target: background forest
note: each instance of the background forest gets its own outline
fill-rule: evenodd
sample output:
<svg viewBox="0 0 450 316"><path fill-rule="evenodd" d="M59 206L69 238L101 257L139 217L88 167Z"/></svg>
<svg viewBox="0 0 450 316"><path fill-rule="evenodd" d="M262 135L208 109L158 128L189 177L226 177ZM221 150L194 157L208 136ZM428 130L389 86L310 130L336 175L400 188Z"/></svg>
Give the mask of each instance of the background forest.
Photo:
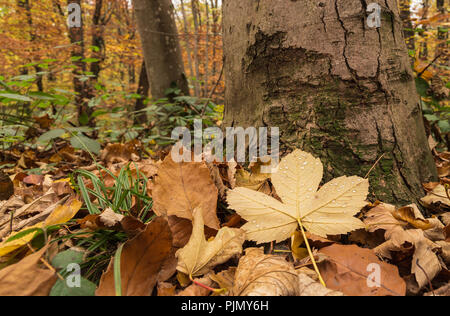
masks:
<svg viewBox="0 0 450 316"><path fill-rule="evenodd" d="M421 187L422 196L409 200L410 195L396 195L402 205L392 205L397 186L383 196L368 187L385 184L384 178L377 182L379 174L389 175L397 158L395 150L364 161L364 174L344 179L331 172L331 163L295 149L281 160L281 169L294 170L312 182L299 191L312 201L309 191L335 205L352 218L353 232L341 218L328 227L319 227L297 214L290 219L271 217L249 202L253 198L284 211L292 192L282 186L291 183L280 176L281 171L272 176L261 172L262 162L241 165L229 162L187 163L179 167L167 155L174 142L170 135L177 126L193 128L194 120L202 119L204 127L225 127L227 94L235 78L226 78L228 57L224 55L225 19L221 0L172 0L175 31L168 33L149 30L157 36L164 35L179 47L188 85L187 90L175 85L165 87L163 95L153 96L158 79L143 58L149 55L140 22L132 5L143 1L115 0L82 0L82 27L69 28L67 4L81 2L72 0L0 0L0 295L158 295L162 296L257 295L450 295L450 153L450 121L449 0L398 0L399 16L423 116L427 139L439 177ZM379 263L387 283L373 290L365 287L368 261ZM291 229L287 232L248 233L245 227L270 227L280 222ZM329 183L354 192L342 202L328 191ZM354 256L349 265L351 279L335 264ZM71 274L78 266L81 283L75 286ZM250 214L249 210L261 211L260 220ZM387 146L379 130L379 147ZM256 262L263 258L269 265L261 268ZM349 36L344 22L340 21L345 32L345 42ZM305 161L303 166L293 163L294 159ZM264 250L251 248L264 243ZM201 253L193 260L192 253ZM398 178L406 177L400 170ZM343 283L333 284L336 278Z"/></svg>

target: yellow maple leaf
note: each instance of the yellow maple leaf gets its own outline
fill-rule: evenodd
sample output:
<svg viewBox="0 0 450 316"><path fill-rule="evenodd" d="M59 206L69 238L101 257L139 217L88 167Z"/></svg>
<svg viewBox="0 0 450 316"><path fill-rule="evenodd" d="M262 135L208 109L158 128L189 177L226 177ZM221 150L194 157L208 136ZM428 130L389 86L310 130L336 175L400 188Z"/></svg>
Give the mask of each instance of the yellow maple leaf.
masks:
<svg viewBox="0 0 450 316"><path fill-rule="evenodd" d="M311 233L324 237L331 235L344 234L357 229L364 228L363 222L354 217L367 203L365 200L368 193L369 181L356 176L337 178L327 183L319 191L318 188L323 176L323 166L320 160L315 158L310 154L297 149L281 161L277 172L272 175L272 182L283 203L263 193L240 187L229 192L227 199L231 209L236 210L238 214L248 222L243 227L249 240L255 241L259 244L274 241L280 242L289 238L297 229L300 223Z"/></svg>
<svg viewBox="0 0 450 316"><path fill-rule="evenodd" d="M191 277L203 275L210 271L214 267L227 261L232 257L242 252L242 245L245 240L245 233L240 229L236 229L225 227L220 230L214 239L210 241L206 241L204 233L204 223L201 210L197 208L194 212L193 225L193 232L187 245L175 253L178 260L177 270Z"/></svg>

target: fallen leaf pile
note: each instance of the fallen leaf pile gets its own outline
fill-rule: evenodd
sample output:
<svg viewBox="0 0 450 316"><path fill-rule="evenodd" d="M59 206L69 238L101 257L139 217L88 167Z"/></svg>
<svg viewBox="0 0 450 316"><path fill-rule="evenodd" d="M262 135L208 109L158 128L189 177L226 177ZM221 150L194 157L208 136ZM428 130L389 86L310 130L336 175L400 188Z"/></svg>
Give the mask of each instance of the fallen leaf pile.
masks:
<svg viewBox="0 0 450 316"><path fill-rule="evenodd" d="M82 167L103 180L106 187L115 187L122 170L128 168L130 183L145 174L145 180L140 182L144 192L132 197L130 209L100 207L98 212L88 213L85 202L67 173L61 170L39 174L28 174L19 169L2 180L8 190L0 204L0 282L9 286L3 295L14 295L183 296L372 296L447 295L450 278L450 219L445 182L425 184L427 195L421 201L430 213L426 218L415 204L399 207L379 202L371 203L366 200L369 188L368 180L355 176L337 178L321 185L324 169L320 160L305 152L296 150L284 157L272 174L261 173L263 164L259 161L245 168L234 162L189 162L175 163L169 154L161 161L138 158L139 144L107 145L100 158L105 166L89 165ZM70 276L66 269L72 262L82 266L81 288L71 289L66 283ZM101 198L93 193L99 185L87 178L84 183L90 193L90 203L101 204ZM151 203L143 214L144 203ZM267 244L255 249L255 244Z"/></svg>

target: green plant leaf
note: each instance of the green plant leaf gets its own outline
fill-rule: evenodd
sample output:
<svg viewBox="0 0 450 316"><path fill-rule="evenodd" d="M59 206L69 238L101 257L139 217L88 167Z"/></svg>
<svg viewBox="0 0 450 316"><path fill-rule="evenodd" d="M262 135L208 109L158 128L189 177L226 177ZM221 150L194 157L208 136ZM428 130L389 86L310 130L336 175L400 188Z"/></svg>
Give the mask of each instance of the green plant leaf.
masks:
<svg viewBox="0 0 450 316"><path fill-rule="evenodd" d="M68 287L67 282L59 279L58 280L53 287L50 293L50 296L95 296L96 285L90 281L86 279L81 277L80 283L80 287Z"/></svg>
<svg viewBox="0 0 450 316"><path fill-rule="evenodd" d="M1 97L13 100L28 102L32 102L33 100L30 98L26 96L18 94L12 93L8 93L0 92L0 97Z"/></svg>
<svg viewBox="0 0 450 316"><path fill-rule="evenodd" d="M79 265L83 263L83 261L84 253L78 251L70 250L70 249L59 253L53 258L52 262L52 266L58 269L66 269L67 266L72 263L79 264Z"/></svg>
<svg viewBox="0 0 450 316"><path fill-rule="evenodd" d="M57 138L62 136L62 135L66 133L67 132L63 129L56 129L45 133L38 138L37 142L41 143L45 143L49 141Z"/></svg>
<svg viewBox="0 0 450 316"><path fill-rule="evenodd" d="M100 143L95 140L94 140L82 135L78 135L80 136L75 136L71 138L71 146L77 149L81 149L92 153L99 154L101 149L101 147Z"/></svg>

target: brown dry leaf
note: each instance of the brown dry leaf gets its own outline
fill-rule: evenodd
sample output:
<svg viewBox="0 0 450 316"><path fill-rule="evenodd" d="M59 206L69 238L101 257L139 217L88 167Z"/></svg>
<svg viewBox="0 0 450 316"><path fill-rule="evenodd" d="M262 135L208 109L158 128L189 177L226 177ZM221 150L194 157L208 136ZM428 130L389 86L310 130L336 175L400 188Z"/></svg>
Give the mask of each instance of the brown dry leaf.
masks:
<svg viewBox="0 0 450 316"><path fill-rule="evenodd" d="M115 226L121 222L124 218L124 216L120 214L114 212L111 208L107 208L103 213L99 215L99 221L107 227L111 228Z"/></svg>
<svg viewBox="0 0 450 316"><path fill-rule="evenodd" d="M0 169L0 201L7 200L14 194L14 186L12 180L4 173Z"/></svg>
<svg viewBox="0 0 450 316"><path fill-rule="evenodd" d="M134 140L124 144L108 144L104 150L103 148L100 158L104 161L109 165L116 163L122 163L132 161L139 161L139 149L142 148L142 144L138 140Z"/></svg>
<svg viewBox="0 0 450 316"><path fill-rule="evenodd" d="M402 232L408 224L415 228L424 230L428 238L432 239L441 240L443 239L443 229L444 227L438 219L434 218L425 219L415 204L397 209L393 205L381 203L369 211L366 215L365 223L369 232L374 232L380 229L386 230L386 239L390 239L390 236L395 232Z"/></svg>
<svg viewBox="0 0 450 316"><path fill-rule="evenodd" d="M307 274L303 272L305 271L300 269L301 270L297 270L299 285L299 295L302 296L343 296L345 295L341 292L328 289L319 282L311 277L312 275L316 275L316 271L310 270L312 272Z"/></svg>
<svg viewBox="0 0 450 316"><path fill-rule="evenodd" d="M445 237L445 241L450 242L450 224L446 226L444 230Z"/></svg>
<svg viewBox="0 0 450 316"><path fill-rule="evenodd" d="M152 190L154 204L153 208L155 213L159 216L175 216L193 221L193 213L196 208L201 208L205 225L217 230L221 227L216 212L218 195L218 191L210 176L209 170L205 163L175 163L169 154L158 168L158 175L155 180Z"/></svg>
<svg viewBox="0 0 450 316"><path fill-rule="evenodd" d="M441 247L441 250L440 255L444 261L447 265L450 265L450 242L446 241L437 241L436 244Z"/></svg>
<svg viewBox="0 0 450 316"><path fill-rule="evenodd" d="M33 117L40 128L45 130L49 129L54 122L55 120L50 118L48 114L47 114L44 116L39 117L35 116Z"/></svg>
<svg viewBox="0 0 450 316"><path fill-rule="evenodd" d="M312 248L313 247L319 249L333 244L337 242L318 236L309 232L306 232L306 236Z"/></svg>
<svg viewBox="0 0 450 316"><path fill-rule="evenodd" d="M212 163L206 163L210 171L211 176L218 190L219 194L219 196L223 199L225 198L226 194L227 187L224 185L220 172L219 168L216 164Z"/></svg>
<svg viewBox="0 0 450 316"><path fill-rule="evenodd" d="M216 237L210 241L205 241L204 228L204 224L201 210L197 208L194 212L193 229L191 237L187 245L183 248L177 251L176 256L178 259L178 265L177 270L192 277L206 274L214 267L227 261L231 258L242 253L242 245L245 240L245 235L242 230L225 227L220 229Z"/></svg>
<svg viewBox="0 0 450 316"><path fill-rule="evenodd" d="M238 166L237 162L233 159L229 162L228 161L227 175L228 181L231 189L234 189L236 186L236 178L237 166Z"/></svg>
<svg viewBox="0 0 450 316"><path fill-rule="evenodd" d="M236 210L238 214L249 222L242 227L246 232L249 239L260 243L275 241L280 242L288 238L296 231L300 220L309 232L322 236L344 234L360 228L364 228L363 222L353 216L367 204L365 200L368 193L369 181L358 177L340 177L329 182L317 191L323 176L323 166L319 159L314 158L311 154L297 150L281 160L278 172L272 174L272 182L278 195L282 199L283 203L265 194L242 187L229 191L227 200L231 208Z"/></svg>
<svg viewBox="0 0 450 316"><path fill-rule="evenodd" d="M43 183L44 179L44 175L36 175L32 174L24 178L23 181L25 184L34 185L40 185Z"/></svg>
<svg viewBox="0 0 450 316"><path fill-rule="evenodd" d="M177 296L187 296L185 297L194 296L209 296L211 293L211 291L195 284L192 284L186 288L178 293ZM214 281L213 283L212 279L208 276L202 278L196 279L196 282L200 283L209 287L215 286L214 285Z"/></svg>
<svg viewBox="0 0 450 316"><path fill-rule="evenodd" d="M434 291L430 291L430 292L424 294L424 296L440 296L449 297L450 295L450 283L449 283Z"/></svg>
<svg viewBox="0 0 450 316"><path fill-rule="evenodd" d="M232 289L234 282L236 270L236 267L231 267L228 269L220 272L216 274L211 274L210 277L213 281L217 283L221 289L225 289L229 290Z"/></svg>
<svg viewBox="0 0 450 316"><path fill-rule="evenodd" d="M450 225L450 212L447 212L442 214L441 213L440 218L442 221L446 226Z"/></svg>
<svg viewBox="0 0 450 316"><path fill-rule="evenodd" d="M424 286L428 283L427 279L430 278L430 280L434 279L441 270L441 266L438 258L435 253L439 248L439 246L426 238L423 231L418 229L409 229L411 230L396 231L390 234L389 238L386 242L375 248L372 250L378 255L387 258L391 258L391 253L399 251L407 253L414 247L414 251L412 261L411 273L415 275L418 284L421 289Z"/></svg>
<svg viewBox="0 0 450 316"><path fill-rule="evenodd" d="M323 262L319 263L319 268L323 278L328 288L333 290L340 291L349 296L404 296L406 293L406 285L404 281L400 276L397 267L381 261L378 258L372 250L361 248L355 245L341 245L335 244L328 247L321 249L320 252L329 258ZM375 268L379 268L380 276L380 282L379 286L369 287L368 281ZM374 282L378 282L375 278Z"/></svg>
<svg viewBox="0 0 450 316"><path fill-rule="evenodd" d="M127 242L123 247L121 259L121 274L122 296L150 296L158 279L158 275L171 252L172 244L172 238L168 223L164 218L156 218L147 226L146 230ZM107 270L102 276L99 287L96 292L96 296L115 296L114 263L114 258L112 258Z"/></svg>
<svg viewBox="0 0 450 316"><path fill-rule="evenodd" d="M238 169L235 174L236 179L235 184L236 187L242 187L257 191L259 191L263 186L270 178L272 174L260 173L260 165L255 165L250 173L244 169Z"/></svg>
<svg viewBox="0 0 450 316"><path fill-rule="evenodd" d="M389 239L389 237L393 232L398 230L402 231L404 226L408 225L406 222L400 221L391 214L396 210L395 206L386 203L382 203L371 209L366 215L364 222L369 232L374 232L381 229L386 231L386 238Z"/></svg>
<svg viewBox="0 0 450 316"><path fill-rule="evenodd" d="M373 249L376 254L383 257L391 259L391 253L399 251L406 253L411 252L413 246L414 250L412 261L411 273L415 275L418 284L420 289L428 283L426 276L432 279L441 271L441 266L438 258L435 252L440 247L425 236L440 238L439 236L443 234L443 226L438 219L433 218L427 220L432 228L424 231L420 229L411 229L405 230L405 226L406 222L400 221L394 218L395 208L394 206L382 203L368 212L365 224L369 226L369 231L373 232L379 229L385 230L385 236L386 242ZM420 226L423 221L423 216L414 204L410 209L406 210L410 222ZM425 229L429 225L425 225Z"/></svg>
<svg viewBox="0 0 450 316"><path fill-rule="evenodd" d="M166 282L161 282L163 283L158 283L157 292L157 296L175 296L176 292L176 286Z"/></svg>
<svg viewBox="0 0 450 316"><path fill-rule="evenodd" d="M253 248L246 248L246 255L240 259L235 275L234 285L229 296L297 296L300 294L298 276L292 264L286 261L283 257L271 255L265 255L263 249Z"/></svg>
<svg viewBox="0 0 450 316"><path fill-rule="evenodd" d="M40 259L46 251L48 247L44 247L39 251L26 257L17 263L0 270L0 296L48 296L57 279L56 274L45 267L40 267Z"/></svg>
<svg viewBox="0 0 450 316"><path fill-rule="evenodd" d="M447 195L445 187L441 184L439 184L430 192L423 198L421 200L425 205L430 206L434 204L439 203L446 205L448 207L450 207L450 200Z"/></svg>
<svg viewBox="0 0 450 316"><path fill-rule="evenodd" d="M435 253L439 247L438 245L433 243L424 237L422 231L416 230L415 232L417 235L414 242L415 250L412 262L411 272L414 274L419 287L422 288L427 285L429 280L433 280L440 272L443 269L438 258Z"/></svg>
<svg viewBox="0 0 450 316"><path fill-rule="evenodd" d="M398 220L407 222L415 228L426 230L433 228L433 224L430 223L430 221L417 217L414 210L412 206L407 206L395 210L392 214L394 218Z"/></svg>

